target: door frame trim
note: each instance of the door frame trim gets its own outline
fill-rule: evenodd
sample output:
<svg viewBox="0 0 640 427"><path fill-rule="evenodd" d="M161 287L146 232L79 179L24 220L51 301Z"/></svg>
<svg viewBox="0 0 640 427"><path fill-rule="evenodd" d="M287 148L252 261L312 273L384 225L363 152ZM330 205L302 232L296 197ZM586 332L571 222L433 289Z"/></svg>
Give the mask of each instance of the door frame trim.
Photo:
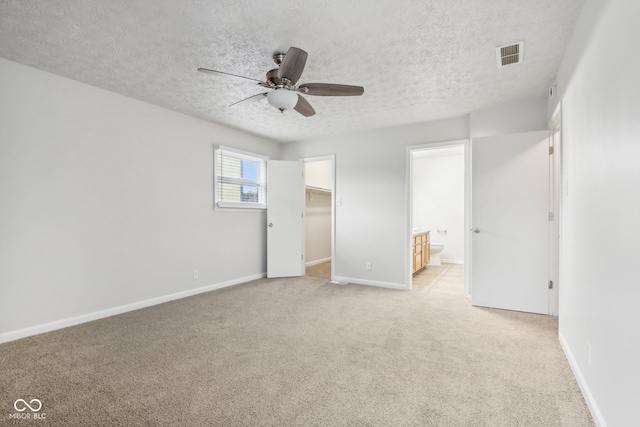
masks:
<svg viewBox="0 0 640 427"><path fill-rule="evenodd" d="M470 171L471 161L470 138L461 139L406 146L405 205L405 254L404 258L406 263L405 268L405 285L407 290L412 289L412 251L411 247L412 233L412 193L413 185L412 181L413 171L412 152L417 151L458 146L464 146L464 264L464 295L469 301L471 298L470 273L471 260L470 239L470 212L471 206L470 202L471 190Z"/></svg>
<svg viewBox="0 0 640 427"><path fill-rule="evenodd" d="M550 177L551 183L550 188L556 193L552 200L552 205L549 209L555 213L555 228L552 228L552 222L549 227L558 233L554 235L550 234L550 245L556 245L557 253L556 251L557 259L553 260L551 250L549 260L549 280L555 279L554 288L555 295L553 300L554 304L549 306L549 314L558 317L561 304L561 293L560 288L562 280L562 243L563 227L562 218L564 194L563 163L562 101L561 99L556 106L548 124L550 145L553 144L554 148L553 168L550 172ZM554 137L554 133L558 133L559 140L555 142ZM557 268L553 270L551 267L554 263Z"/></svg>
<svg viewBox="0 0 640 427"><path fill-rule="evenodd" d="M335 240L336 218L335 212L336 200L335 188L336 186L336 154L328 154L330 155L315 156L302 158L300 159L304 164L312 162L330 160L332 164L331 189L331 249L331 281L335 280L336 261ZM305 239L303 247L304 260L306 265L306 240L307 236L305 235ZM303 188L306 184L306 175L303 180Z"/></svg>

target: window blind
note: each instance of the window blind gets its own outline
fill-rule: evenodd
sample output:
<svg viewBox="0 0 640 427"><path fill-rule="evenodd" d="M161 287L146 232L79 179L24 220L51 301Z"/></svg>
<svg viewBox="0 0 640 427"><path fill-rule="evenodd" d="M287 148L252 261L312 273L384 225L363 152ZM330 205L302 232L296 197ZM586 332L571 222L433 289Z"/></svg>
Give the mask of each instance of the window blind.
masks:
<svg viewBox="0 0 640 427"><path fill-rule="evenodd" d="M241 152L223 147L219 147L215 151L216 180L215 185L215 199L217 207L246 208L266 208L266 158L248 153Z"/></svg>

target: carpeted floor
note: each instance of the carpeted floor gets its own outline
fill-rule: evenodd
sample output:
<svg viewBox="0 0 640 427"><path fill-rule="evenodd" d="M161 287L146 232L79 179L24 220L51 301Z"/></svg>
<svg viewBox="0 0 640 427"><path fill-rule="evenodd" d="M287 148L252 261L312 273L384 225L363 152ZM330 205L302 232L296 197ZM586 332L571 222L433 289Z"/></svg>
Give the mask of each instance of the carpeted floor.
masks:
<svg viewBox="0 0 640 427"><path fill-rule="evenodd" d="M105 426L466 426L563 426L570 427L593 426L588 410L557 340L557 319L552 317L472 307L462 296L462 266L452 266L438 280L421 290L409 292L354 285L334 285L321 278L264 279L13 342L0 345L0 417L2 425ZM15 399L40 399L46 420L10 420Z"/></svg>

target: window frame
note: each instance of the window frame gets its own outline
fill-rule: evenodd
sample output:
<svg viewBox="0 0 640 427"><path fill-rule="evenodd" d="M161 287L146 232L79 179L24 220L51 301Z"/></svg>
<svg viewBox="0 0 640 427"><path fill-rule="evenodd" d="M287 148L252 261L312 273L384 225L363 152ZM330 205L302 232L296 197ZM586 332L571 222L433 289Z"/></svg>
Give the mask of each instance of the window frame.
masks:
<svg viewBox="0 0 640 427"><path fill-rule="evenodd" d="M267 207L266 195L267 189L267 183L266 170L269 157L262 155L222 145L215 145L213 162L214 164L214 187L213 191L214 203L214 210L235 210L242 211L251 210L264 211ZM258 162L258 168L263 167L264 171L257 170L257 181L246 181L241 178L229 178L227 182L238 184L254 185L262 186L264 189L263 202L242 202L224 201L220 200L219 189L220 179L218 163L218 154L224 152L235 154L238 158Z"/></svg>

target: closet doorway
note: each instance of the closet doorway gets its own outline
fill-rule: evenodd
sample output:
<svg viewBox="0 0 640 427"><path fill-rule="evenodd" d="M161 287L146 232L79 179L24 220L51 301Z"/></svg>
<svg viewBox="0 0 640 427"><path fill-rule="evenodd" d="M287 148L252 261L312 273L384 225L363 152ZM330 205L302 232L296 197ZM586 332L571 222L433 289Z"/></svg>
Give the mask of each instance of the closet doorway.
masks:
<svg viewBox="0 0 640 427"><path fill-rule="evenodd" d="M316 157L304 159L305 191L305 212L304 216L305 230L305 275L332 280L335 271L334 242L334 221L335 217L334 188L335 176L334 169L334 162L335 156Z"/></svg>

